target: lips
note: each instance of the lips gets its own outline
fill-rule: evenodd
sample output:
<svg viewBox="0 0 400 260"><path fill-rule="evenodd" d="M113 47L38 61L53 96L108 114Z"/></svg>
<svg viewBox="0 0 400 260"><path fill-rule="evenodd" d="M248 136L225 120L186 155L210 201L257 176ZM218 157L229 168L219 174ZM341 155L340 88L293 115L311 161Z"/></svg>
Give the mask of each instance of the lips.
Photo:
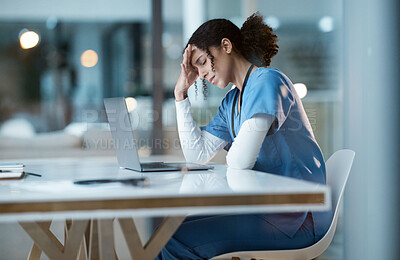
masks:
<svg viewBox="0 0 400 260"><path fill-rule="evenodd" d="M209 78L211 79L209 80L211 84L215 85L214 84L215 76L211 77L213 78Z"/></svg>

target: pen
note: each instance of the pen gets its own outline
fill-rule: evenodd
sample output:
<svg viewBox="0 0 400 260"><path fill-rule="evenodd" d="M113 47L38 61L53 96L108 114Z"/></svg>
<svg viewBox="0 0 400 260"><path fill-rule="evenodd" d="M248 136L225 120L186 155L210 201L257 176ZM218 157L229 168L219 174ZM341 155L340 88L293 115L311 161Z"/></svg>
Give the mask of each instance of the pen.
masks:
<svg viewBox="0 0 400 260"><path fill-rule="evenodd" d="M136 186L140 186L145 185L147 184L148 180L147 178L131 178L129 179L102 179L84 180L74 181L74 184L86 185L95 184L99 184L112 183L119 182L125 184Z"/></svg>
<svg viewBox="0 0 400 260"><path fill-rule="evenodd" d="M42 177L42 175L36 173L28 172L25 171L24 173L27 175L35 176L38 177Z"/></svg>

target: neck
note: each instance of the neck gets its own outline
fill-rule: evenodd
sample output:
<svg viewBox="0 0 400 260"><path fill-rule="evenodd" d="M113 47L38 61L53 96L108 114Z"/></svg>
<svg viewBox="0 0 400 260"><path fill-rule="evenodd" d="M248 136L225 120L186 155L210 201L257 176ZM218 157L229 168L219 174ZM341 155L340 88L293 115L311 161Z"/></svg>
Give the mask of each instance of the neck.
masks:
<svg viewBox="0 0 400 260"><path fill-rule="evenodd" d="M233 76L233 80L232 82L241 92L243 88L243 85L242 85L248 71L251 65L251 63L244 58L242 57L240 57L235 63L235 64L234 70L232 74ZM258 67L254 66L251 72L251 73Z"/></svg>

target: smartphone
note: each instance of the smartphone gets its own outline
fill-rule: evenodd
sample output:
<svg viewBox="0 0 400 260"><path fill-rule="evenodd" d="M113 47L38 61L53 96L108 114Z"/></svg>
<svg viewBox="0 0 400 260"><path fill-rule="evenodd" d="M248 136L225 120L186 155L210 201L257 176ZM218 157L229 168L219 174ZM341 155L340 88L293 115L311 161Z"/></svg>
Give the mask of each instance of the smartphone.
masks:
<svg viewBox="0 0 400 260"><path fill-rule="evenodd" d="M20 169L24 167L24 164L22 163L0 163L0 169L4 170L11 169L9 170L14 169Z"/></svg>

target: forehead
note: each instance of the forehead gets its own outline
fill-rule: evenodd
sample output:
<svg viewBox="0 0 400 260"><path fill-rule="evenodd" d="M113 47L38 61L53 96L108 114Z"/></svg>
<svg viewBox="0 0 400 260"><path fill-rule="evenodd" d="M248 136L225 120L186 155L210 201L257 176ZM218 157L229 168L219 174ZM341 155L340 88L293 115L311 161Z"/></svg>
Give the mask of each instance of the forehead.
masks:
<svg viewBox="0 0 400 260"><path fill-rule="evenodd" d="M195 65L196 60L197 60L201 57L207 57L207 55L206 51L200 49L196 47L194 47L193 46L191 55L191 59L190 61L192 65Z"/></svg>

